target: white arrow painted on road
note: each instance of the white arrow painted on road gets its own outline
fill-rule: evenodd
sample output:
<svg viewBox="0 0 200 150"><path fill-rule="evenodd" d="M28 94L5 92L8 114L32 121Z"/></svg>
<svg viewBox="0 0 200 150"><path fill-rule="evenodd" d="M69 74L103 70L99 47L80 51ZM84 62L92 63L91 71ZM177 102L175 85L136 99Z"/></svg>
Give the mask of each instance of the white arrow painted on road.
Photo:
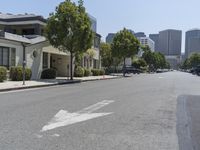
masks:
<svg viewBox="0 0 200 150"><path fill-rule="evenodd" d="M88 120L104 116L112 114L112 112L108 113L91 113L109 104L115 102L112 100L105 100L100 102L83 109L83 110L73 113L67 112L69 111L61 110L53 117L49 123L42 128L41 132L43 132L54 129L56 128L65 126Z"/></svg>

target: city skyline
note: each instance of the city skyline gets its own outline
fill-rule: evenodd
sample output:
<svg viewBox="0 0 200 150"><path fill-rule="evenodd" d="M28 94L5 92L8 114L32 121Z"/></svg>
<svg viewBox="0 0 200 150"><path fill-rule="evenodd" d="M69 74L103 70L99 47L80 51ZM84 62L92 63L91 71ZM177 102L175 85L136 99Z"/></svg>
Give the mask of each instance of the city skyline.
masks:
<svg viewBox="0 0 200 150"><path fill-rule="evenodd" d="M114 0L105 1L105 0L98 1L98 0L89 1L85 0L84 5L88 13L97 18L98 31L102 36L102 40L105 41L105 38L108 33L114 33L120 30L124 27L134 30L136 32L145 32L146 35L159 33L157 32L167 29L173 29L182 30L182 52L184 52L185 46L185 32L191 29L196 28L200 28L200 22L196 19L198 12L198 7L200 3L198 0L192 0L189 2L186 0L179 0L175 1L171 0L161 2L158 0L147 1L143 0L137 1L126 0L125 2L120 0L116 4ZM47 1L31 0L28 1L24 0L17 2L13 0L8 0L2 3L0 7L0 11L3 13L11 13L15 14L28 13L33 13L37 15L41 15L47 18L50 13L55 11L55 7L64 0L53 0L46 5ZM74 1L77 2L77 0Z"/></svg>

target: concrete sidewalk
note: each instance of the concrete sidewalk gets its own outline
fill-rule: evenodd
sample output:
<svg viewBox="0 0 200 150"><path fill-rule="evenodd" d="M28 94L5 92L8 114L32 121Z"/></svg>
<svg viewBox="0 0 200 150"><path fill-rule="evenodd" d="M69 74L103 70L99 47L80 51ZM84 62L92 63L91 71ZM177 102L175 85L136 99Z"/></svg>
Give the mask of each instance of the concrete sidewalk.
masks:
<svg viewBox="0 0 200 150"><path fill-rule="evenodd" d="M114 79L122 77L120 76L114 76L107 75L103 76L93 76L78 78L74 77L74 80L72 81L70 80L66 77L59 77L55 79L46 79L26 81L25 83L27 83L24 86L22 81L6 81L2 83L0 83L0 92L15 90L26 89L31 88L35 88L51 86L66 84L80 83L83 82L92 81L101 80Z"/></svg>

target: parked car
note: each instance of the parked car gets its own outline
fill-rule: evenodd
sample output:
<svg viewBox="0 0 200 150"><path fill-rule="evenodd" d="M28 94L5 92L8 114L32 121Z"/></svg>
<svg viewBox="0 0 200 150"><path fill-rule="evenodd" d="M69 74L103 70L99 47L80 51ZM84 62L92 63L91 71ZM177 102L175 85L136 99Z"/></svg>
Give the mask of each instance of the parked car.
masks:
<svg viewBox="0 0 200 150"><path fill-rule="evenodd" d="M191 69L190 72L190 73L195 74L200 76L200 65L198 65L198 66Z"/></svg>
<svg viewBox="0 0 200 150"><path fill-rule="evenodd" d="M123 72L126 73L131 74L129 73L138 74L142 73L142 70L136 68L132 66L125 66L127 67L123 67Z"/></svg>
<svg viewBox="0 0 200 150"><path fill-rule="evenodd" d="M169 69L158 69L156 70L156 73L164 73L164 72L168 72L169 71ZM170 70L170 71L172 71Z"/></svg>
<svg viewBox="0 0 200 150"><path fill-rule="evenodd" d="M196 73L199 77L200 75L200 66L197 66L196 71Z"/></svg>
<svg viewBox="0 0 200 150"><path fill-rule="evenodd" d="M189 73L195 74L196 72L196 67L195 67L191 69L190 69Z"/></svg>
<svg viewBox="0 0 200 150"><path fill-rule="evenodd" d="M163 70L162 69L158 69L157 68L156 73L163 73Z"/></svg>

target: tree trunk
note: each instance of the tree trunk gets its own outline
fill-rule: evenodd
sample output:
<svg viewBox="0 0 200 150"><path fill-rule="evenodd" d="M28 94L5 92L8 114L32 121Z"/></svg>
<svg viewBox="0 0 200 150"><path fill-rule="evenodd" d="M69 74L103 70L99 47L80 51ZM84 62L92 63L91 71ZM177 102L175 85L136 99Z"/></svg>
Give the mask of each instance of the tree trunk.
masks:
<svg viewBox="0 0 200 150"><path fill-rule="evenodd" d="M125 78L125 69L126 65L125 62L126 58L124 58L123 61L124 61L123 68L123 75Z"/></svg>
<svg viewBox="0 0 200 150"><path fill-rule="evenodd" d="M70 52L70 80L73 80L73 54L74 53Z"/></svg>

